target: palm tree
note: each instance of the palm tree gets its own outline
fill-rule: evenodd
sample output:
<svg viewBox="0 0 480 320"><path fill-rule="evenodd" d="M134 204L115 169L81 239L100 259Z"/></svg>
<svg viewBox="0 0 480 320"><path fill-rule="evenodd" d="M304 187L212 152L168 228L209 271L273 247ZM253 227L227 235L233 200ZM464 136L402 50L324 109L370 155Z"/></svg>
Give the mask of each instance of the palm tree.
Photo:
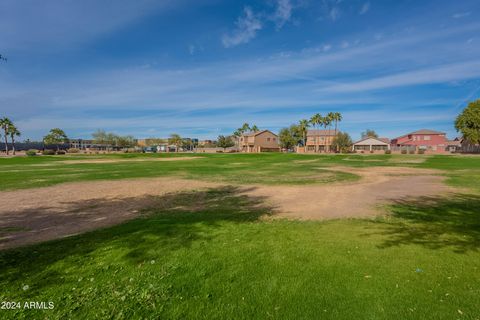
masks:
<svg viewBox="0 0 480 320"><path fill-rule="evenodd" d="M299 121L299 130L302 135L303 143L304 148L306 148L306 142L308 127L310 127L310 123L308 120L304 119L303 119Z"/></svg>
<svg viewBox="0 0 480 320"><path fill-rule="evenodd" d="M244 133L251 130L250 125L248 123L244 123L240 129L239 130L243 133Z"/></svg>
<svg viewBox="0 0 480 320"><path fill-rule="evenodd" d="M325 116L327 117L323 117L322 122L323 127L324 125L325 130L327 130L327 126L328 127L330 126L332 121L331 120L329 115ZM327 131L326 140L329 137L330 131L331 130ZM325 141L325 152L327 151L326 148L328 141Z"/></svg>
<svg viewBox="0 0 480 320"><path fill-rule="evenodd" d="M332 118L332 119L335 123L335 137L337 137L338 131L337 132L338 122L342 120L342 116L341 113L337 112L334 112ZM338 151L337 145L335 148L336 150L334 151Z"/></svg>
<svg viewBox="0 0 480 320"><path fill-rule="evenodd" d="M323 118L321 114L319 112L311 117L310 122L314 127L315 130L316 128L316 126L321 124L323 122ZM318 136L314 135L315 143L315 151L317 151L317 137Z"/></svg>
<svg viewBox="0 0 480 320"><path fill-rule="evenodd" d="M17 136L17 137L21 135L20 131L12 124L8 129L8 132L10 136L12 144L12 150L14 156L16 152L15 149L15 136Z"/></svg>
<svg viewBox="0 0 480 320"><path fill-rule="evenodd" d="M256 132L260 131L258 127L255 125L253 125L250 129L251 131Z"/></svg>
<svg viewBox="0 0 480 320"><path fill-rule="evenodd" d="M333 119L335 122L335 135L337 135L337 129L338 121L339 123L342 119L342 117L341 113L337 112L333 113L334 116Z"/></svg>
<svg viewBox="0 0 480 320"><path fill-rule="evenodd" d="M5 150L7 155L9 154L8 143L8 142L9 127L14 125L13 124L10 119L9 119L5 117L1 119L0 120L0 128L3 129L4 133L5 145Z"/></svg>
<svg viewBox="0 0 480 320"><path fill-rule="evenodd" d="M329 112L327 116L327 117L329 121L329 131L331 128L331 126L334 121L335 117L335 114L333 112Z"/></svg>

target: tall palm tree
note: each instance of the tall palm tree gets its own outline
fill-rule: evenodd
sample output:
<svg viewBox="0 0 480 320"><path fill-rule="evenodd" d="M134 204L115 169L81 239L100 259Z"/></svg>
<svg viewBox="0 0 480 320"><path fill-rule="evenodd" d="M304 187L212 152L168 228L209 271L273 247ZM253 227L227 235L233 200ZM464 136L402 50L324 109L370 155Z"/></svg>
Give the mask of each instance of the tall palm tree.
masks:
<svg viewBox="0 0 480 320"><path fill-rule="evenodd" d="M327 130L327 127L330 127L332 121L329 115L326 115L328 116L323 117L322 122L323 127L324 125L325 130ZM327 131L326 139L328 139L330 132L330 130ZM325 141L325 152L327 151L326 149L328 141Z"/></svg>
<svg viewBox="0 0 480 320"><path fill-rule="evenodd" d="M244 133L251 130L250 125L248 123L244 123L240 129L241 132Z"/></svg>
<svg viewBox="0 0 480 320"><path fill-rule="evenodd" d="M314 115L310 118L310 122L314 127L315 130L318 124L319 125L322 123L323 119L322 115L319 113L318 113ZM315 151L317 151L317 138L316 134L314 135Z"/></svg>
<svg viewBox="0 0 480 320"><path fill-rule="evenodd" d="M337 137L338 131L338 121L339 123L342 119L342 117L341 113L337 112L334 112L333 115L332 119L335 123L335 137ZM338 148L338 146L336 146L335 149L335 151L339 151Z"/></svg>
<svg viewBox="0 0 480 320"><path fill-rule="evenodd" d="M15 147L15 136L17 136L17 137L21 135L21 133L13 124L8 128L8 132L10 136L12 144L12 152L14 156L16 152Z"/></svg>
<svg viewBox="0 0 480 320"><path fill-rule="evenodd" d="M337 135L337 129L338 121L339 123L342 119L342 117L341 113L337 112L334 113L334 117L333 119L335 122L335 135Z"/></svg>
<svg viewBox="0 0 480 320"><path fill-rule="evenodd" d="M334 121L335 115L333 112L329 112L327 116L327 117L329 124L329 131L331 128L331 126Z"/></svg>
<svg viewBox="0 0 480 320"><path fill-rule="evenodd" d="M306 144L307 134L308 128L310 127L310 123L307 119L303 119L299 121L299 127L298 125L301 135L302 133L303 144L304 148L306 148Z"/></svg>
<svg viewBox="0 0 480 320"><path fill-rule="evenodd" d="M253 125L250 129L251 131L256 132L260 131L258 127L255 125Z"/></svg>
<svg viewBox="0 0 480 320"><path fill-rule="evenodd" d="M8 143L8 142L9 127L14 125L13 124L10 119L9 119L5 117L1 119L0 120L0 127L4 132L5 146L5 150L7 155L9 154Z"/></svg>

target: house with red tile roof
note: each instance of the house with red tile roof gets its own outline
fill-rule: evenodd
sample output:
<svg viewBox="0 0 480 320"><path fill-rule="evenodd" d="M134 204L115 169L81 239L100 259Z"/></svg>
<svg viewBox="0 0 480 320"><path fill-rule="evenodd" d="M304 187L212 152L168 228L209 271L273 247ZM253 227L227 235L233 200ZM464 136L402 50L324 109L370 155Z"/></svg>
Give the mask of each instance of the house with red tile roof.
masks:
<svg viewBox="0 0 480 320"><path fill-rule="evenodd" d="M391 147L393 151L402 150L423 150L427 152L446 152L448 141L445 133L433 130L426 129L422 129L404 135L391 140Z"/></svg>

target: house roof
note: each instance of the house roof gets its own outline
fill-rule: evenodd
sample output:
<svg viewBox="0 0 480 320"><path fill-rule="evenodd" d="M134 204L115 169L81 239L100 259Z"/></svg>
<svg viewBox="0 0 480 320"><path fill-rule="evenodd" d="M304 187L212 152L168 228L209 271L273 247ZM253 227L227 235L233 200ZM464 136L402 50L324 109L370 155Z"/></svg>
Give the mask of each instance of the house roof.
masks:
<svg viewBox="0 0 480 320"><path fill-rule="evenodd" d="M385 144L389 144L390 142L391 141L387 138L380 138L370 137L366 137L364 138L353 143L353 144L357 144L369 139L372 139Z"/></svg>
<svg viewBox="0 0 480 320"><path fill-rule="evenodd" d="M250 136L256 136L265 132L269 132L274 135L276 136L278 136L269 130L260 130L262 131L252 132L245 133L242 135L247 137Z"/></svg>
<svg viewBox="0 0 480 320"><path fill-rule="evenodd" d="M412 132L406 135L417 134L446 134L443 132L427 129L422 129L420 130L419 130Z"/></svg>
<svg viewBox="0 0 480 320"><path fill-rule="evenodd" d="M448 145L450 145L461 146L461 141L457 140L449 140L445 143Z"/></svg>
<svg viewBox="0 0 480 320"><path fill-rule="evenodd" d="M335 130L307 130L307 136L334 136L336 135ZM338 131L337 132L338 134Z"/></svg>

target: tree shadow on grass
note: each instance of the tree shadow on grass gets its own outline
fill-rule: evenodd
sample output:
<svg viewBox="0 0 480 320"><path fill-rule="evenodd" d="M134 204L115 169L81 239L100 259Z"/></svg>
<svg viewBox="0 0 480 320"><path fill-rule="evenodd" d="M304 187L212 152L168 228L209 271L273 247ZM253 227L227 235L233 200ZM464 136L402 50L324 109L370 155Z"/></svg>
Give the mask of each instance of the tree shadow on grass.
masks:
<svg viewBox="0 0 480 320"><path fill-rule="evenodd" d="M21 248L0 251L0 284L24 279L31 276L35 277L35 291L31 291L32 294L50 286L55 286L61 281L59 273L48 268L55 263L68 261L66 265L74 263L84 263L89 261L89 254L98 258L98 250L118 250L121 255L120 263L128 263L137 264L147 262L156 257L159 248L166 251L190 246L196 241L208 241L215 238L215 230L228 223L252 223L259 220L263 216L271 214L272 208L264 205L264 198L248 196L243 194L247 189L229 186L205 191L198 191L169 194L157 198L154 205L143 211L141 217L115 226L93 231L79 235ZM92 207L102 204L86 203L82 202L82 206L87 205Z"/></svg>
<svg viewBox="0 0 480 320"><path fill-rule="evenodd" d="M380 219L376 222L383 225L384 230L379 233L388 238L379 246L383 248L413 244L420 245L430 249L452 248L456 253L463 253L480 250L480 196L471 194L456 194L449 197L422 197L414 199L404 199L395 201L388 208L392 218Z"/></svg>

